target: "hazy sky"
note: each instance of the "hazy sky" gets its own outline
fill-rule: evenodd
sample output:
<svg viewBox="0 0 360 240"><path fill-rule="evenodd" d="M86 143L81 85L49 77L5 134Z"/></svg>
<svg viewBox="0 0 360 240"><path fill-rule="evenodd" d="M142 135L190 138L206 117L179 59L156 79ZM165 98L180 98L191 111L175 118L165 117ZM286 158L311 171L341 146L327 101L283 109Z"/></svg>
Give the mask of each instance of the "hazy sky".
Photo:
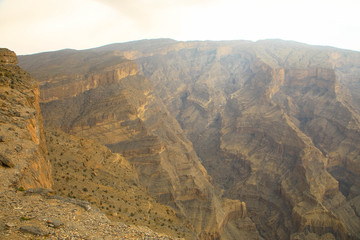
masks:
<svg viewBox="0 0 360 240"><path fill-rule="evenodd" d="M13 50L18 54L24 54L68 48L81 49L95 47L116 42L122 42L150 38L172 38L178 40L232 40L236 39L255 40L273 38L278 38L320 45L327 45L360 51L360 0L188 0L19 0L0 0L0 47L5 47Z"/></svg>

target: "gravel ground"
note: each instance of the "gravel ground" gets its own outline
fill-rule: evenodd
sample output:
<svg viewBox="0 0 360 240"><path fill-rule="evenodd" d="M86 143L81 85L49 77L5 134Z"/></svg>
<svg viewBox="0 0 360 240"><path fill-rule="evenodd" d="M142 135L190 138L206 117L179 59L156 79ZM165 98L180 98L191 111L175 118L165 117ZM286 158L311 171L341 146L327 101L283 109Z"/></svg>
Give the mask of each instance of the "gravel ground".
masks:
<svg viewBox="0 0 360 240"><path fill-rule="evenodd" d="M0 239L62 239L66 240L75 239L83 239L94 240L107 239L111 240L116 239L174 239L165 235L154 232L146 227L127 225L120 222L112 222L98 209L93 207L88 203L84 201L79 201L74 199L55 196L51 196L48 192L40 189L34 191L14 191L10 190L0 193Z"/></svg>

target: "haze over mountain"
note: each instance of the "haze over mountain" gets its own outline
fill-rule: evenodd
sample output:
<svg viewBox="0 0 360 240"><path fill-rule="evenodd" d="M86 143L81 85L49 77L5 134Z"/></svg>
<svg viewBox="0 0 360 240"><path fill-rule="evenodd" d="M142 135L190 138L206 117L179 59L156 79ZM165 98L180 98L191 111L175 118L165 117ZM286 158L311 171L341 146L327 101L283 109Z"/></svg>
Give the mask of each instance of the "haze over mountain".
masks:
<svg viewBox="0 0 360 240"><path fill-rule="evenodd" d="M61 1L49 0L0 0L0 31L3 35L0 39L0 45L8 47L18 54L26 54L70 48L85 49L99 46L114 42L126 42L139 39L170 38L184 41L197 40L230 40L243 39L255 41L262 39L275 38L298 41L311 44L332 46L360 51L360 22L358 18L358 11L360 4L359 0L293 0L289 1L283 0L254 0L250 1L228 0L121 0L65 0Z"/></svg>
<svg viewBox="0 0 360 240"><path fill-rule="evenodd" d="M13 170L26 164L26 159L19 163L15 151L8 151L2 161L1 174L14 174L3 187L7 190L22 187L52 187L57 195L84 200L104 211L110 219L148 227L157 232L187 239L360 239L360 53L336 48L314 46L281 40L247 41L203 41L181 42L169 39L157 39L114 44L87 50L63 50L19 57L19 65L40 82L40 104L47 137L41 136L37 159L46 162L38 167L26 168L17 176ZM23 118L21 100L6 102L22 85L19 76L10 81L4 71L2 88L5 92L2 104L8 106L2 113L4 122L17 126L14 131L32 131L33 127L21 128L19 116ZM38 168L41 178L32 183ZM0 143L10 149L10 144L7 140ZM13 62L4 68L15 68ZM38 125L41 130L42 119L38 118ZM11 139L22 141L16 134ZM19 110L8 110L19 105Z"/></svg>

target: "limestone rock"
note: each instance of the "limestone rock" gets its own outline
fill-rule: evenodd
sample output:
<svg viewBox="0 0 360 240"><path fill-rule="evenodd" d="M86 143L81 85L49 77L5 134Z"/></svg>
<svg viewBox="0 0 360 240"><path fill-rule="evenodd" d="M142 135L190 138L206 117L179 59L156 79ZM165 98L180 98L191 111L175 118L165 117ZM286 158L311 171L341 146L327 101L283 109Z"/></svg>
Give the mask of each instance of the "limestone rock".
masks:
<svg viewBox="0 0 360 240"><path fill-rule="evenodd" d="M9 229L17 227L15 226L17 225L11 222L7 222L9 223L5 223L5 227Z"/></svg>
<svg viewBox="0 0 360 240"><path fill-rule="evenodd" d="M0 155L0 161L3 166L11 168L15 166L15 165L10 159L6 157L1 154Z"/></svg>
<svg viewBox="0 0 360 240"><path fill-rule="evenodd" d="M17 64L18 62L16 54L12 51L8 49L4 48L0 48L0 64Z"/></svg>
<svg viewBox="0 0 360 240"><path fill-rule="evenodd" d="M1 49L0 54L0 103L1 107L0 116L0 134L2 138L0 145L1 159L2 165L11 168L0 168L0 176L1 180L0 191L6 189L11 185L15 187L21 186L27 188L37 187L50 188L52 184L51 169L46 155L47 152L44 140L42 117L39 102L39 97L40 93L38 83L28 74L16 65L17 61L15 53L6 49Z"/></svg>
<svg viewBox="0 0 360 240"><path fill-rule="evenodd" d="M49 232L47 231L46 230L34 225L24 225L26 226L22 226L18 229L22 232L28 233L38 236L44 236L49 235Z"/></svg>
<svg viewBox="0 0 360 240"><path fill-rule="evenodd" d="M39 188L29 188L31 189L26 189L25 192L25 194L38 194L42 195L47 196L50 194L54 193L55 192L51 189Z"/></svg>
<svg viewBox="0 0 360 240"><path fill-rule="evenodd" d="M55 228L59 228L63 226L64 224L63 222L58 219L54 218L49 219L47 220L48 226Z"/></svg>

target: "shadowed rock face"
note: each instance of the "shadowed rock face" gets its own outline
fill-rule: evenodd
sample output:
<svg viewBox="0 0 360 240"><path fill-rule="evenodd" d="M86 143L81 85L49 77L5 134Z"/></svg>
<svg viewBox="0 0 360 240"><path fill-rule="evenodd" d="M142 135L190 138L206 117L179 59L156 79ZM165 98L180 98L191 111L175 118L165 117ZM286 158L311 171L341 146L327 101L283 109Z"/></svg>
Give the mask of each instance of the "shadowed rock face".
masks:
<svg viewBox="0 0 360 240"><path fill-rule="evenodd" d="M39 99L40 91L37 81L15 64L18 62L15 53L9 50L1 48L0 51L0 103L1 107L0 116L0 175L1 182L0 191L6 190L10 186L15 187L36 188L34 187L52 188L51 168L49 162L46 156L47 151L43 133L42 117L39 104Z"/></svg>
<svg viewBox="0 0 360 240"><path fill-rule="evenodd" d="M91 73L89 65L78 63L80 58L75 51L42 54L20 58L21 65L38 76L41 82L49 84L47 100L42 106L47 124L60 127L71 133L95 138L106 144L114 151L121 152L136 166L140 180L157 199L173 206L193 223L197 232L203 232L203 238L220 237L225 239L256 238L258 230L264 239L317 238L356 239L360 237L360 200L359 120L360 104L360 53L335 49L309 46L291 42L273 41L262 41L255 43L243 41L223 42L178 42L170 40L148 40L123 44L115 44L92 50L86 54L101 54L101 61L115 66L122 56L136 60L139 71L124 70L128 75L118 80L100 80L104 85L99 84L95 87L84 87L76 82L92 82L90 75L98 75L102 79L117 75L102 69ZM67 97L66 92L54 102L51 98L60 90L50 90L54 78L61 79L58 86L69 84L77 89ZM74 72L63 74L53 67L68 69L59 59L74 58L72 66L83 66L78 77L73 79ZM211 181L201 163L213 179L212 183L223 189L223 196L246 203L233 202L227 207L215 197ZM114 62L104 60L113 55L120 58ZM123 66L136 66L121 59ZM244 211L251 219L230 216L237 215L244 216ZM217 230L213 233L210 226L217 226ZM51 69L47 76L43 75L46 69ZM225 209L223 213L215 209Z"/></svg>

